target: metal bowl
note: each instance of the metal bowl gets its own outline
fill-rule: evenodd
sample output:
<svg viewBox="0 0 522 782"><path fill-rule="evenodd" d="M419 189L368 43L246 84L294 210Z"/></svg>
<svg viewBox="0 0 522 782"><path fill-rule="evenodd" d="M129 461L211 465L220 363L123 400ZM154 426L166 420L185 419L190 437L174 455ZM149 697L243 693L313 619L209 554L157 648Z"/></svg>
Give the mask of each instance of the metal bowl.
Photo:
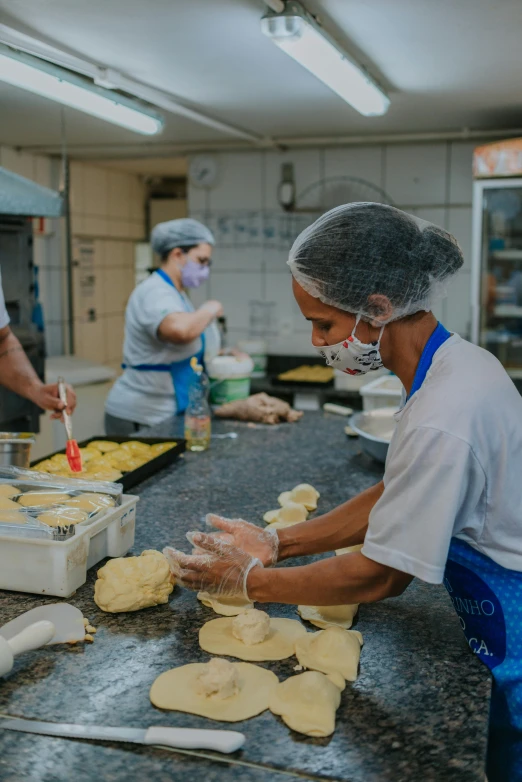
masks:
<svg viewBox="0 0 522 782"><path fill-rule="evenodd" d="M33 433L6 432L0 433L0 465L9 465L24 468L30 467L30 457L31 447L35 442L35 437Z"/></svg>
<svg viewBox="0 0 522 782"><path fill-rule="evenodd" d="M393 416L397 412L398 408L394 407L385 407L364 412L360 412L353 415L350 420L350 426L359 437L362 450L376 460L385 463L389 445L395 429L396 423Z"/></svg>

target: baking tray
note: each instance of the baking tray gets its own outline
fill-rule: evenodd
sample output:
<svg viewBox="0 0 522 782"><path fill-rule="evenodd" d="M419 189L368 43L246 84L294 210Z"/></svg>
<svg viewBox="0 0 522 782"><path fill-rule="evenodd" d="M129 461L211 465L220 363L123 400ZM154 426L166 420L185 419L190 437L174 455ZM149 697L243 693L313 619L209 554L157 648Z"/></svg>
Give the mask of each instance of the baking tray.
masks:
<svg viewBox="0 0 522 782"><path fill-rule="evenodd" d="M186 439L176 437L168 438L163 438L132 436L127 437L117 436L96 436L78 443L81 448L87 447L92 441L110 441L120 444L131 441L136 441L151 445L159 443L170 442L174 441L177 443L175 447L157 456L148 462L136 469L123 474L122 478L117 481L126 491L150 477L162 469L174 463L186 449ZM32 466L57 454L62 454L66 452L63 448L50 454L31 463Z"/></svg>

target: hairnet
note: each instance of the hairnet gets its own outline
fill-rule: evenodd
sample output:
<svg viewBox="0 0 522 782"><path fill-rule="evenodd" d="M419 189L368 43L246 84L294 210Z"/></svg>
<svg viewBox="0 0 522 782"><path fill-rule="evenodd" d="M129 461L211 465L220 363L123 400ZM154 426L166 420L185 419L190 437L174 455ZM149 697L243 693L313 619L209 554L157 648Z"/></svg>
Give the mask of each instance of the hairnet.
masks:
<svg viewBox="0 0 522 782"><path fill-rule="evenodd" d="M203 243L214 245L215 241L213 234L207 227L195 219L187 218L182 218L159 223L153 229L151 235L151 241L152 249L157 253L162 256L168 253L173 249L177 247L184 247L196 245Z"/></svg>
<svg viewBox="0 0 522 782"><path fill-rule="evenodd" d="M288 264L295 279L307 292L324 303L354 313L360 313L362 317L388 322L422 310L430 310L435 299L445 293L445 282L463 266L462 253L454 237L443 229L393 207L376 203L361 202L342 205L324 214L297 237L290 251ZM376 294L386 296L394 309L389 317L383 318L382 302L372 302L371 297Z"/></svg>

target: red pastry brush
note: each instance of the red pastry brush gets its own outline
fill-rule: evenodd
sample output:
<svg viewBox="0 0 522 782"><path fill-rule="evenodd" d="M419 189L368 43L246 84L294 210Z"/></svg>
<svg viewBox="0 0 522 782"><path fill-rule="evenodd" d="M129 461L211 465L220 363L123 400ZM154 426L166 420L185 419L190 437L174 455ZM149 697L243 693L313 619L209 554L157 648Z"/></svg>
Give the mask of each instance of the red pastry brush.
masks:
<svg viewBox="0 0 522 782"><path fill-rule="evenodd" d="M71 471L76 472L81 472L83 468L81 453L77 441L72 438L72 431L71 418L64 407L62 414L67 434L66 455ZM67 398L66 387L64 379L60 377L58 379L58 391L60 400L67 406Z"/></svg>

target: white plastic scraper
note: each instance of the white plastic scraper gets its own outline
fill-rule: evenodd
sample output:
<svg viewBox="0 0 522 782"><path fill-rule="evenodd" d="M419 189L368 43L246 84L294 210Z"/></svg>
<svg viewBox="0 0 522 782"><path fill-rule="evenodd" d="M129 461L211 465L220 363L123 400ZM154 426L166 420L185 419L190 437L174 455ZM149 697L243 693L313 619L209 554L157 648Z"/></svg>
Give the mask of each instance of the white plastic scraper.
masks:
<svg viewBox="0 0 522 782"><path fill-rule="evenodd" d="M36 622L44 621L51 622L54 627L54 634L49 640L45 641L45 645L64 643L72 643L85 640L85 628L81 611L68 603L52 603L35 608L20 615L0 628L0 636L7 640L11 639L23 630Z"/></svg>
<svg viewBox="0 0 522 782"><path fill-rule="evenodd" d="M0 677L10 672L14 663L14 657L27 651L35 650L47 644L53 636L55 630L54 626L51 622L42 620L31 624L19 633L14 635L9 641L0 636Z"/></svg>

